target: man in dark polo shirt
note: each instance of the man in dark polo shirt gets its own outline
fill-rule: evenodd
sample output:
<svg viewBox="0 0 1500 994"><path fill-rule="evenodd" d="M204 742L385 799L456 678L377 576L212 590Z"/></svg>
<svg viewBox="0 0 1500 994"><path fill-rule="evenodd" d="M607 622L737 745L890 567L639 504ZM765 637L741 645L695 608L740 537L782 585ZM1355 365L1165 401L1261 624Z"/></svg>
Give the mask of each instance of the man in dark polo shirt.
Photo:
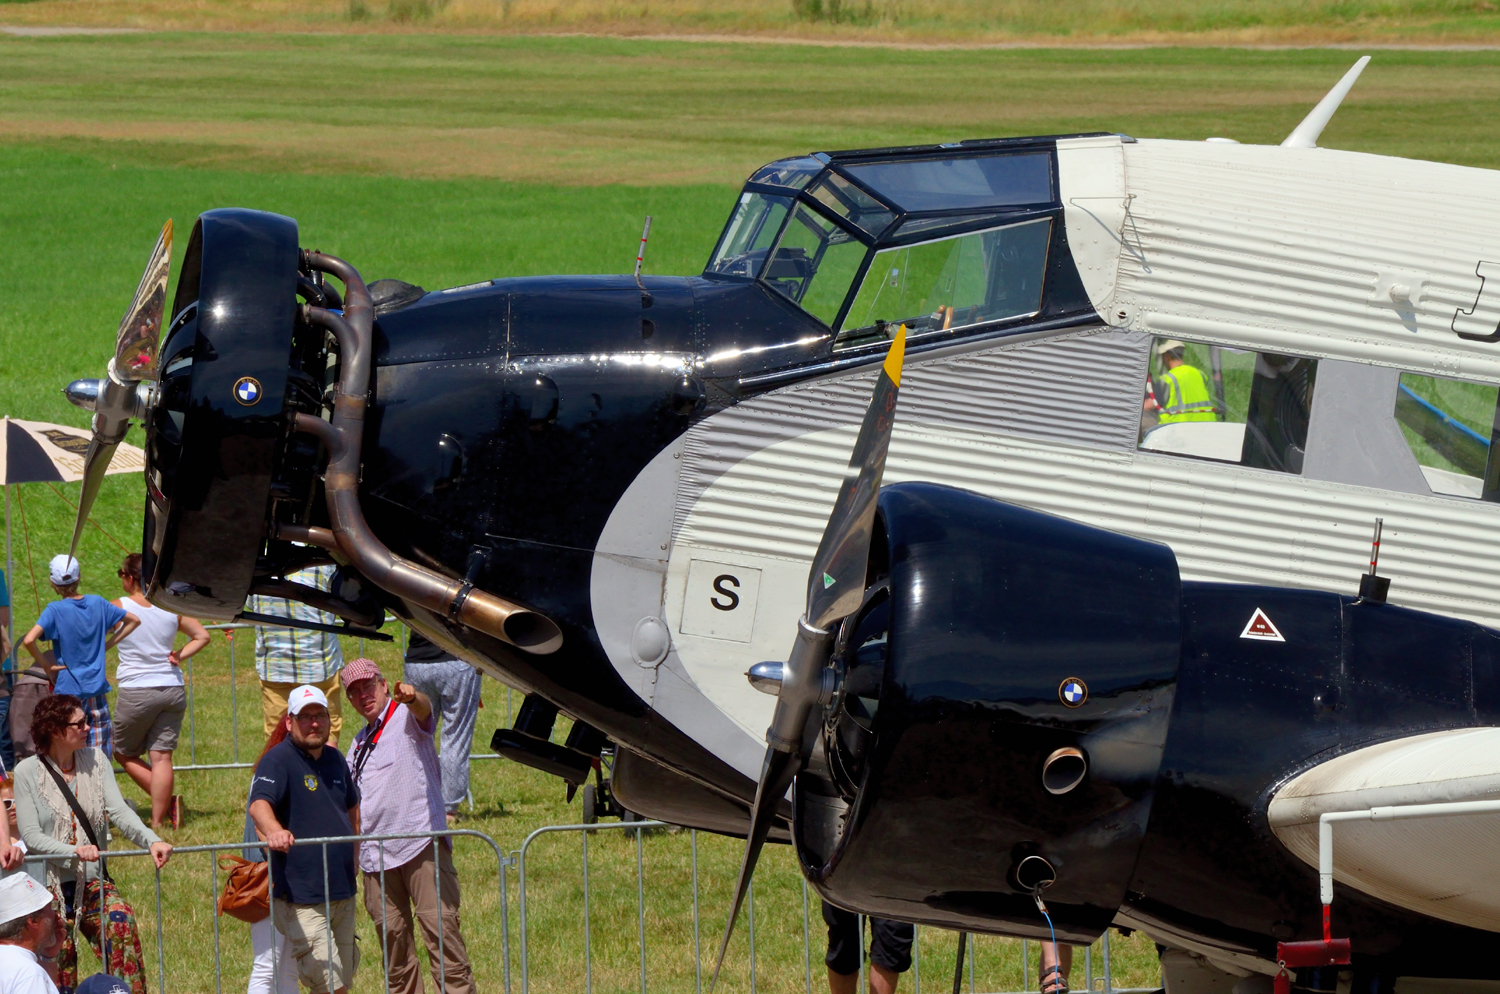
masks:
<svg viewBox="0 0 1500 994"><path fill-rule="evenodd" d="M348 994L359 961L355 942L356 876L354 843L328 844L325 883L323 846L293 846L294 839L359 835L359 792L338 749L327 744L331 729L327 698L319 688L305 684L294 689L288 697L288 738L265 754L256 767L250 797L250 814L257 831L270 848L274 925L287 941L303 985L314 994Z"/></svg>

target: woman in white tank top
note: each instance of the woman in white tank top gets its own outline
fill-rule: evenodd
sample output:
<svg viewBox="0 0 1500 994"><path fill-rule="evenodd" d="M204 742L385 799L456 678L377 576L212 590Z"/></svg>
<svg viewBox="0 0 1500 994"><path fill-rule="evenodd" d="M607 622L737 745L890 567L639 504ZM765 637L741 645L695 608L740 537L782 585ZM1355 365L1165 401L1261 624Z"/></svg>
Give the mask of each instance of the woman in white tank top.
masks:
<svg viewBox="0 0 1500 994"><path fill-rule="evenodd" d="M151 799L151 827L158 830L170 816L174 829L180 825L181 803L173 794L173 756L187 704L184 680L180 663L209 644L209 634L195 618L177 615L153 605L142 594L140 553L129 554L118 573L126 595L117 602L140 619L140 625L118 644L117 691L113 720L115 759ZM190 639L180 651L172 648L179 631ZM149 767L140 757L148 751L151 758Z"/></svg>

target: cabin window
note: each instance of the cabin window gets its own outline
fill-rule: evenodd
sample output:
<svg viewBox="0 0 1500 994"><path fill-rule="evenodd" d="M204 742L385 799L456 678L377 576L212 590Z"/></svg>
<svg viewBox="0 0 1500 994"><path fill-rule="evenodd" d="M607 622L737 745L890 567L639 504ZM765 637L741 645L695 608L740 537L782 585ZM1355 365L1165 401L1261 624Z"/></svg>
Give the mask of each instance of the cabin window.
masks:
<svg viewBox="0 0 1500 994"><path fill-rule="evenodd" d="M889 338L902 323L911 336L1026 316L1039 310L1052 221L1042 219L877 251L843 323L835 348L848 348Z"/></svg>
<svg viewBox="0 0 1500 994"><path fill-rule="evenodd" d="M707 269L708 273L754 278L758 275L793 201L789 198L747 192L742 194L720 240L719 245Z"/></svg>
<svg viewBox="0 0 1500 994"><path fill-rule="evenodd" d="M1480 499L1486 496L1485 490L1500 490L1494 483L1488 489L1485 483L1493 434L1497 425L1497 395L1500 391L1495 385L1402 372L1396 398L1394 414L1407 443L1431 489L1436 494ZM1488 499L1500 499L1500 494L1492 493Z"/></svg>
<svg viewBox="0 0 1500 994"><path fill-rule="evenodd" d="M762 272L763 281L831 327L837 316L866 252L866 246L844 228L803 205L798 205Z"/></svg>
<svg viewBox="0 0 1500 994"><path fill-rule="evenodd" d="M1258 353L1158 337L1152 341L1148 378L1144 392L1139 446L1140 450L1201 458L1290 473L1302 473L1316 372L1316 360L1272 353Z"/></svg>

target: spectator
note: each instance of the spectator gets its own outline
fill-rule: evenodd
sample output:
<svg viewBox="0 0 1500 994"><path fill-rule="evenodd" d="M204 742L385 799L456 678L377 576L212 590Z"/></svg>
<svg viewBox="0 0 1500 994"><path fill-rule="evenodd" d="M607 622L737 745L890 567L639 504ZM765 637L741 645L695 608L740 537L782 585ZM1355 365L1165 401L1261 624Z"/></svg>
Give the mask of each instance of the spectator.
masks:
<svg viewBox="0 0 1500 994"><path fill-rule="evenodd" d="M332 632L257 626L255 655L257 672L261 683L265 734L270 735L278 716L287 711L289 692L303 685L315 686L325 695L332 728L327 734L327 744L336 748L342 728L341 695L338 673L344 663L338 636ZM339 623L337 617L299 602L256 594L247 600L246 609L254 613L330 625ZM333 565L321 565L302 570L287 577L291 581L328 591L335 569Z"/></svg>
<svg viewBox="0 0 1500 994"><path fill-rule="evenodd" d="M39 752L18 764L15 775L17 825L31 855L71 855L73 859L26 864L28 873L57 896L69 920L82 908L80 931L87 933L89 924L100 925L97 911L102 903L109 912L105 927L111 943L106 968L129 979L144 993L144 973L133 914L100 873L100 839L108 849L107 822L112 821L131 842L150 851L158 868L165 866L173 848L145 826L121 797L107 753L86 745L88 718L81 701L71 694L56 694L44 700L36 708L31 731ZM76 972L76 952L70 940L65 945L59 967L64 983L71 986ZM98 929L89 937L98 951Z"/></svg>
<svg viewBox="0 0 1500 994"><path fill-rule="evenodd" d="M64 928L50 892L27 874L19 874L0 881L0 950L0 994L58 994L58 987L43 965L43 961L55 958L62 944Z"/></svg>
<svg viewBox="0 0 1500 994"><path fill-rule="evenodd" d="M899 983L899 975L912 967L911 951L915 930L911 924L882 918L868 917L871 932L869 984L870 994L894 994ZM822 905L823 918L828 928L828 950L825 960L831 994L855 994L862 953L858 914L837 907L825 901Z"/></svg>
<svg viewBox="0 0 1500 994"><path fill-rule="evenodd" d="M298 994L297 963L288 948L285 937L276 929L272 914L251 925L253 960L247 994ZM244 840L248 847L241 852L245 859L258 864L266 860L265 850L250 844L265 841L256 830L249 810L250 801L247 797ZM273 748L285 740L288 731L284 713L267 739L257 763Z"/></svg>
<svg viewBox="0 0 1500 994"><path fill-rule="evenodd" d="M27 670L19 674L10 698L7 719L14 751L18 761L35 754L36 749L31 737L31 724L35 708L40 701L52 693L51 677L46 663L35 663Z"/></svg>
<svg viewBox="0 0 1500 994"><path fill-rule="evenodd" d="M1045 994L1069 994L1068 978L1071 968L1073 950L1071 946L1048 941L1040 942L1040 954L1038 966L1039 990Z"/></svg>
<svg viewBox="0 0 1500 994"><path fill-rule="evenodd" d="M459 819L458 808L469 792L469 763L477 712L481 704L482 676L478 670L448 653L412 630L405 656L404 676L407 682L427 697L441 717L439 765L441 772L442 798L447 820L450 825Z"/></svg>
<svg viewBox="0 0 1500 994"><path fill-rule="evenodd" d="M328 744L331 724L326 695L316 686L304 685L291 690L286 721L288 739L268 751L257 764L250 794L250 813L256 829L271 850L272 916L276 930L285 935L303 984L315 994L346 994L357 969L358 955L355 943L355 863L353 842L293 848L297 837L355 836L360 832L359 792L338 749Z"/></svg>
<svg viewBox="0 0 1500 994"><path fill-rule="evenodd" d="M140 617L140 627L118 641L115 759L151 800L151 829L158 830L169 817L174 829L181 826L181 797L174 795L173 757L187 705L185 683L180 664L209 644L209 634L195 618L179 616L151 604L142 593L140 553L129 553L118 572L125 595L118 605ZM179 630L190 639L180 651L172 648ZM150 764L142 763L141 754L149 750Z"/></svg>
<svg viewBox="0 0 1500 994"><path fill-rule="evenodd" d="M459 919L460 893L457 873L452 860L450 839L413 838L361 843L358 858L363 873L365 906L376 926L388 964L388 989L395 994L420 994L424 989L413 936L413 909L420 924L437 988L449 994L471 994L475 986ZM341 675L349 701L368 723L355 737L349 761L351 774L360 791L363 829L370 836L441 831L445 824L433 736L435 723L430 700L410 685L399 683L390 689L376 664L362 657L347 664Z"/></svg>
<svg viewBox="0 0 1500 994"><path fill-rule="evenodd" d="M132 988L124 979L113 975L99 973L91 976L82 981L73 994L130 994Z"/></svg>
<svg viewBox="0 0 1500 994"><path fill-rule="evenodd" d="M9 847L14 852L10 856L10 865L6 865L0 856L0 880L16 873L24 872L23 863L27 850L24 840L20 834L15 808L13 781L10 777L0 778L0 804L3 804L5 816L3 820L8 833ZM0 840L0 845L6 844Z"/></svg>
<svg viewBox="0 0 1500 994"><path fill-rule="evenodd" d="M6 771L14 769L16 758L13 750L8 715L11 702L11 685L5 674L15 672L15 663L12 655L13 637L9 596L8 577L4 570L0 568L0 659L4 660L3 671L0 675L0 758Z"/></svg>
<svg viewBox="0 0 1500 994"><path fill-rule="evenodd" d="M50 582L61 599L48 604L22 642L36 663L47 664L36 644L39 638L53 642L56 674L55 693L79 698L88 718L86 746L104 751L106 758L113 752L112 729L107 693L110 689L106 674L106 651L134 631L140 622L137 616L93 594L85 595L77 593L81 574L77 560L67 555L58 555L50 561Z"/></svg>

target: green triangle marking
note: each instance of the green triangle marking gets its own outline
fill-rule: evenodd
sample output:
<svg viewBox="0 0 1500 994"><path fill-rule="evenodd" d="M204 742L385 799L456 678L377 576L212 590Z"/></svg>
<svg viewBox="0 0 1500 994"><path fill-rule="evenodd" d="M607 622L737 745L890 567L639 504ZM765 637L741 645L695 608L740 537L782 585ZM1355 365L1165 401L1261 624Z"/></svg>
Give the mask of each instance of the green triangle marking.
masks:
<svg viewBox="0 0 1500 994"><path fill-rule="evenodd" d="M825 572L823 575L823 581L825 589L831 587L836 581L830 575Z"/></svg>

